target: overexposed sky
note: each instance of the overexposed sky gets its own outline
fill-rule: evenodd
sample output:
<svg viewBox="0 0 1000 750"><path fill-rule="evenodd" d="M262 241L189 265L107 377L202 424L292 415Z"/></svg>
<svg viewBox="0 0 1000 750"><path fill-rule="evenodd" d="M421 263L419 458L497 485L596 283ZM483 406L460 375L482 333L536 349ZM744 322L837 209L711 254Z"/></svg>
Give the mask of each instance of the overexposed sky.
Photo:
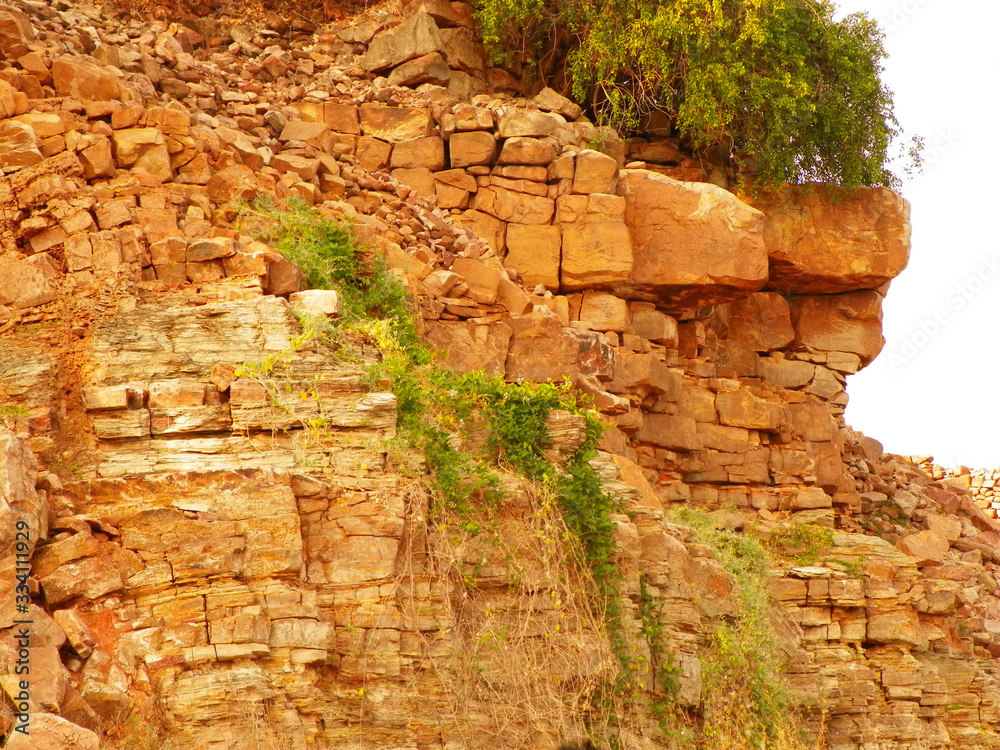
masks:
<svg viewBox="0 0 1000 750"><path fill-rule="evenodd" d="M1000 101L998 97L1000 5L996 0L835 0L843 14L862 10L878 21L886 33L887 64L884 79L895 94L896 114L903 128L926 139L924 174L905 180L901 191L912 204L913 241L909 267L893 282L884 306L886 347L875 363L849 379L848 423L882 442L890 453L934 455L940 465L1000 466L1000 235L1000 194L994 154L1000 131Z"/></svg>

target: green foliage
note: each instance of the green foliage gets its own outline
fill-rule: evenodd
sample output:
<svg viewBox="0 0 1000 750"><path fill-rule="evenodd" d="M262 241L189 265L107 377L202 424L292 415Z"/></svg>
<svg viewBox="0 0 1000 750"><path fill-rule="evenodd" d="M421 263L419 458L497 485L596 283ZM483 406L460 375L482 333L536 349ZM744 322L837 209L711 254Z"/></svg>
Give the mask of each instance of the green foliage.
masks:
<svg viewBox="0 0 1000 750"><path fill-rule="evenodd" d="M391 337L398 345L406 348L410 356L424 362L429 360L429 353L421 348L407 293L399 278L391 273L380 256L368 257L354 240L348 224L325 217L301 201L293 199L288 202L288 210L281 210L270 201L260 200L245 209L244 214L264 219L267 230L255 234L272 243L287 258L302 268L312 288L337 290L340 294L342 311L339 324L354 327L362 327L375 319L388 325Z"/></svg>
<svg viewBox="0 0 1000 750"><path fill-rule="evenodd" d="M717 148L731 156L749 183L757 187L814 181L845 185L895 185L897 180L886 168L891 140L900 133L893 111L892 94L880 80L885 54L881 29L865 14L856 13L836 22L831 0L477 0L477 14L483 37L495 60L511 59L519 52L540 61L540 78L567 67L575 98L592 105L600 122L634 132L645 115L657 111L667 114L679 134L697 149Z"/></svg>
<svg viewBox="0 0 1000 750"><path fill-rule="evenodd" d="M706 746L733 750L767 748L798 748L802 742L783 674L783 657L770 618L771 602L768 587L769 558L765 547L755 538L715 528L711 519L690 509L682 509L676 519L695 530L699 542L709 547L732 578L738 609L729 619L721 621L708 640L708 647L701 656L703 668L704 722L703 733Z"/></svg>
<svg viewBox="0 0 1000 750"><path fill-rule="evenodd" d="M653 693L647 704L661 731L671 741L670 745L683 744L691 739L691 729L678 702L678 695L680 691L680 670L668 648L663 630L663 612L662 601L652 596L645 575L640 574L639 580L640 588L638 607L642 625L640 634L646 641L650 655L650 669L654 678Z"/></svg>
<svg viewBox="0 0 1000 750"><path fill-rule="evenodd" d="M797 565L812 565L819 561L822 555L834 545L834 534L832 530L821 526L809 524L798 524L790 526L780 526L772 530L766 541L767 546L775 553L785 558L793 560Z"/></svg>

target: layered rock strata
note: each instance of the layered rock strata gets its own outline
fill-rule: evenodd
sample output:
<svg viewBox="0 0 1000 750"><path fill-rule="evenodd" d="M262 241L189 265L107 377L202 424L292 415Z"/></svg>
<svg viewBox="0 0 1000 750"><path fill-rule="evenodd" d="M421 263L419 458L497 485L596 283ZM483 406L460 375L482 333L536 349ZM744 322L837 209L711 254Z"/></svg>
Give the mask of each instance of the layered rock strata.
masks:
<svg viewBox="0 0 1000 750"><path fill-rule="evenodd" d="M418 303L425 336L450 368L531 380L571 378L607 422L599 467L628 510L616 518L630 629L638 626L640 573L664 613L663 633L681 669L681 702L696 715L702 700L698 653L715 621L733 608L727 574L689 531L668 521L671 507L693 504L733 527L819 526L834 531L832 547L818 565L785 564L774 571L773 592L793 685L816 734L837 748L995 748L1000 615L996 571L1000 529L957 483L940 482L843 425L846 378L878 356L885 285L906 266L907 204L887 190L860 191L844 200L816 186L745 201L718 186L728 181L663 137L606 143L573 103L548 90L527 101L486 92L514 85L484 63L463 3L430 3L297 37L234 27L222 41L182 26L119 24L86 7L25 5L0 11L5 62L0 74L3 253L0 257L0 392L4 394L0 513L32 529L32 662L40 678L32 707L37 735L60 747L91 748L125 709L148 704L177 742L223 748L250 732L275 731L296 747L491 747L525 735L553 747L565 725L537 735L528 687L505 718L489 690L470 690L463 674L478 668L489 686L506 685L513 671L478 649L472 626L497 609L521 612L529 650L557 631L559 581L543 578L526 600L509 562L439 535L427 523L427 495L385 470L397 403L362 377L377 351L360 341L349 358L295 343L301 331L287 299L305 284L302 273L237 219L236 203L257 197L298 198L330 216L353 219L353 234L405 278ZM608 656L606 643L581 625L548 641L577 656L547 673L558 693L591 676ZM2 662L12 662L14 539L3 537ZM539 509L525 493L511 493L510 538L530 538ZM450 554L463 576L443 575L427 550ZM639 747L655 730L639 724L628 740ZM534 566L539 555L525 544L515 557ZM330 433L318 440L308 426L321 417Z"/></svg>

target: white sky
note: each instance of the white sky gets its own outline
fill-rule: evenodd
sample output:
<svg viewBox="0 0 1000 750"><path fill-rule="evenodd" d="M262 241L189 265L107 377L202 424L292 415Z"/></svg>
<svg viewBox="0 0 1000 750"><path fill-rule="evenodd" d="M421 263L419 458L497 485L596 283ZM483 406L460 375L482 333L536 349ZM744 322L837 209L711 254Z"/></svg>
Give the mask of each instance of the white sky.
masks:
<svg viewBox="0 0 1000 750"><path fill-rule="evenodd" d="M924 173L904 181L902 191L912 204L913 243L909 267L893 283L884 306L886 347L874 364L849 379L847 421L855 428L881 441L890 453L934 455L940 465L1000 466L1000 255L1000 239L994 223L1000 216L1000 192L993 153L997 143L1000 102L997 93L1000 5L996 0L835 0L843 13L866 11L886 30L887 63L884 79L895 94L896 114L905 131L926 137Z"/></svg>

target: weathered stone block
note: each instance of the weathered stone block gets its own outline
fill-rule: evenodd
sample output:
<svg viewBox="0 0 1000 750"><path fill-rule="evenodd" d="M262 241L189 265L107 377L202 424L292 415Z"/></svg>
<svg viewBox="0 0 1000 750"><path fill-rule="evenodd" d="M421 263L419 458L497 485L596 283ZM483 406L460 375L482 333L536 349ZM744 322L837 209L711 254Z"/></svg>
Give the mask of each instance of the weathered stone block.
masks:
<svg viewBox="0 0 1000 750"><path fill-rule="evenodd" d="M633 268L633 245L628 227L621 222L568 223L562 226L562 250L561 283L564 290L578 290L590 288L609 288L618 286L630 278Z"/></svg>
<svg viewBox="0 0 1000 750"><path fill-rule="evenodd" d="M767 256L763 238L763 214L743 203L727 191L710 184L680 182L647 170L622 170L617 193L626 199L625 221L631 231L636 260L624 288L635 298L643 298L663 304L688 307L718 303L744 296L759 289L767 280Z"/></svg>
<svg viewBox="0 0 1000 750"><path fill-rule="evenodd" d="M532 288L540 284L552 290L558 290L561 253L561 228L557 225L525 225L513 223L507 226L506 240L507 252L503 265L516 271L524 286Z"/></svg>
<svg viewBox="0 0 1000 750"><path fill-rule="evenodd" d="M555 208L554 200L546 197L530 195L497 187L487 187L477 193L474 205L475 209L491 215L503 221L522 224L536 225L547 224L551 221Z"/></svg>
<svg viewBox="0 0 1000 750"><path fill-rule="evenodd" d="M796 335L796 343L816 350L854 353L860 357L863 364L868 365L878 354L884 345L882 333L882 296L873 291L862 291L844 294L802 297L792 301L792 312Z"/></svg>
<svg viewBox="0 0 1000 750"><path fill-rule="evenodd" d="M360 110L361 129L364 135L374 137L390 143L397 143L424 137L429 135L432 124L430 111L423 109L393 107L374 104L362 104Z"/></svg>
<svg viewBox="0 0 1000 750"><path fill-rule="evenodd" d="M766 214L764 236L770 263L768 288L788 294L827 294L880 288L901 273L908 263L911 230L909 203L889 188L859 188L844 195L839 190L835 196L826 186L812 185L805 188L788 186L748 201Z"/></svg>

